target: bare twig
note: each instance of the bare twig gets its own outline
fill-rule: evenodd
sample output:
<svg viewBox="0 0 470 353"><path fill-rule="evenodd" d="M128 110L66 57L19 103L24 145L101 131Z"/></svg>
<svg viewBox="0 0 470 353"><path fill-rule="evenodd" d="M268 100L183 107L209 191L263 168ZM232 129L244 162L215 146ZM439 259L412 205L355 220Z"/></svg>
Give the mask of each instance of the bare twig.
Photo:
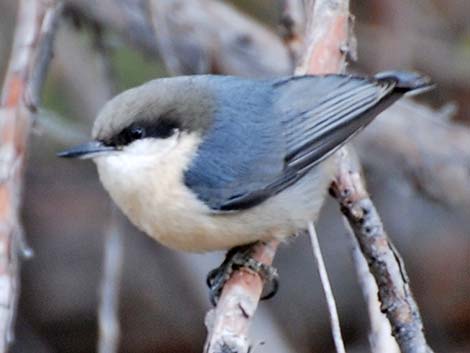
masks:
<svg viewBox="0 0 470 353"><path fill-rule="evenodd" d="M101 281L100 300L98 311L98 323L99 327L98 342L98 353L114 353L118 352L120 333L119 310L119 298L124 252L124 239L120 227L119 219L120 215L115 205L111 203L110 206L111 210L109 218L109 223L105 235L103 268ZM101 31L94 31L95 39L94 43L98 53L103 78L102 82L111 97L112 92L116 92L117 88L114 69L110 57L110 49L103 40Z"/></svg>
<svg viewBox="0 0 470 353"><path fill-rule="evenodd" d="M100 304L98 314L99 333L98 350L99 353L114 353L118 351L120 332L119 317L118 313L119 309L119 292L123 260L123 235L119 228L118 220L119 214L113 206L108 227L105 234L104 253L104 264L100 294Z"/></svg>
<svg viewBox="0 0 470 353"><path fill-rule="evenodd" d="M249 352L250 345L248 339L248 331L263 289L263 282L258 274L246 268L242 268L234 272L231 277L226 283L216 308L209 311L206 317L206 325L208 329L208 335L204 350L205 353L221 353L228 352L245 353ZM253 248L252 257L256 260L269 265L272 263L277 248L279 244L278 240L264 243L257 243Z"/></svg>
<svg viewBox="0 0 470 353"><path fill-rule="evenodd" d="M316 231L313 222L309 222L308 227L309 235L310 235L313 253L317 266L328 307L333 338L336 350L337 353L344 353L346 352L341 333L339 318L334 297L329 280L326 268L321 251Z"/></svg>
<svg viewBox="0 0 470 353"><path fill-rule="evenodd" d="M308 1L307 18L305 41L305 55L301 65L297 67L296 74L303 74L307 73L312 74L339 73L344 71L346 64L346 56L355 57L355 46L350 43L356 42L351 32L350 25L349 0L316 0L312 6L312 1Z"/></svg>
<svg viewBox="0 0 470 353"><path fill-rule="evenodd" d="M343 149L338 154L338 171L331 188L332 193L341 205L341 210L346 217L357 239L362 252L369 264L369 268L377 283L379 290L379 297L381 304L381 310L386 313L392 327L392 332L403 353L423 353L432 352L425 340L422 323L418 308L411 292L404 266L399 254L393 246L384 230L379 216L367 192L362 178L360 174L360 168L356 159L351 157L347 150Z"/></svg>
<svg viewBox="0 0 470 353"><path fill-rule="evenodd" d="M366 261L354 236L354 234L345 218L345 226L348 228L351 241L351 247L352 257L355 268L364 299L367 305L370 323L369 342L372 353L401 353L395 339L391 334L391 328L390 323L384 313L380 312L380 303L377 296L378 289L374 279L370 272Z"/></svg>
<svg viewBox="0 0 470 353"><path fill-rule="evenodd" d="M21 201L22 181L27 142L34 112L40 100L40 92L51 56L53 37L61 10L61 6L52 1L41 1L21 0L19 8L12 50L1 97L0 110L0 264L0 352L5 352L13 337L12 326L14 318L17 294L17 276L18 266L17 249L20 244L19 236L21 232L19 221L19 210Z"/></svg>
<svg viewBox="0 0 470 353"><path fill-rule="evenodd" d="M49 0L47 1L40 1L40 6L45 7L57 3L56 8L45 12L40 25L38 36L41 40L41 45L36 46L33 61L29 63L30 70L26 89L23 97L28 108L33 111L36 111L40 102L40 96L42 87L46 77L48 65L53 56L53 47L54 39L63 5L60 1Z"/></svg>

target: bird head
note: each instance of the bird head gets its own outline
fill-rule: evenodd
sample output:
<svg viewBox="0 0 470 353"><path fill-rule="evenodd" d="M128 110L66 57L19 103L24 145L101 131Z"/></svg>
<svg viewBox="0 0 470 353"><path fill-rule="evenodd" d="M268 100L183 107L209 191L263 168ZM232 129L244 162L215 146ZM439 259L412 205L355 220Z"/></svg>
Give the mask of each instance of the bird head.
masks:
<svg viewBox="0 0 470 353"><path fill-rule="evenodd" d="M101 160L109 158L122 159L131 157L135 159L144 158L156 158L164 154L175 145L177 140L189 136L201 136L210 126L214 110L213 97L209 89L205 89L204 85L190 77L179 77L168 79L157 79L135 88L130 89L118 95L106 103L97 117L92 130L92 141L71 148L59 153L59 157Z"/></svg>

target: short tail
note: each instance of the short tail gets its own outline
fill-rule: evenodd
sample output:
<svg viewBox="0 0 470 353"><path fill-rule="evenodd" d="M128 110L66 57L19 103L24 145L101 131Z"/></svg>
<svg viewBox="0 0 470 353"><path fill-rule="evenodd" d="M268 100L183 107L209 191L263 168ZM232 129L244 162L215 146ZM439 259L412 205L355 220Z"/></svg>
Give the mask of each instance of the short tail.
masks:
<svg viewBox="0 0 470 353"><path fill-rule="evenodd" d="M416 72L398 71L386 71L375 74L374 78L380 81L391 81L395 82L395 92L403 94L408 93L417 94L434 88L435 84L431 81L430 77Z"/></svg>

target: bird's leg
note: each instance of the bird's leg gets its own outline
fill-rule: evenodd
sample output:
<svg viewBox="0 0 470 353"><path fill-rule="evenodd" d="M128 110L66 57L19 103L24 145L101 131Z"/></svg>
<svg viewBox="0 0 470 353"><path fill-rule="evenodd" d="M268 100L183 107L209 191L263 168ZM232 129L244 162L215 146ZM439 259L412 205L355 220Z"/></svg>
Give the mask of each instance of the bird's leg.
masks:
<svg viewBox="0 0 470 353"><path fill-rule="evenodd" d="M215 306L217 303L222 291L223 287L234 271L243 267L255 272L262 278L264 282L270 284L270 289L260 298L263 300L271 298L276 294L279 286L278 274L277 270L273 267L256 260L252 256L252 252L253 244L249 244L242 246L234 247L227 252L225 259L221 265L208 273L207 280L207 284L209 288L210 301Z"/></svg>

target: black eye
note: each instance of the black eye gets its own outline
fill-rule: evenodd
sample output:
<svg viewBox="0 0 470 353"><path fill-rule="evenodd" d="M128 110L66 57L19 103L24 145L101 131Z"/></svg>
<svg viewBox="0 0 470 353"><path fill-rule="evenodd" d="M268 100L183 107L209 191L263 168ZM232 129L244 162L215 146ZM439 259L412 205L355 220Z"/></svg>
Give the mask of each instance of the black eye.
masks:
<svg viewBox="0 0 470 353"><path fill-rule="evenodd" d="M119 134L115 139L115 144L120 145L127 145L136 140L144 138L146 136L146 132L144 127L140 126L131 126L122 130Z"/></svg>
<svg viewBox="0 0 470 353"><path fill-rule="evenodd" d="M128 131L129 137L132 141L135 140L145 137L145 130L144 128L139 126L137 126L129 128L129 133Z"/></svg>

